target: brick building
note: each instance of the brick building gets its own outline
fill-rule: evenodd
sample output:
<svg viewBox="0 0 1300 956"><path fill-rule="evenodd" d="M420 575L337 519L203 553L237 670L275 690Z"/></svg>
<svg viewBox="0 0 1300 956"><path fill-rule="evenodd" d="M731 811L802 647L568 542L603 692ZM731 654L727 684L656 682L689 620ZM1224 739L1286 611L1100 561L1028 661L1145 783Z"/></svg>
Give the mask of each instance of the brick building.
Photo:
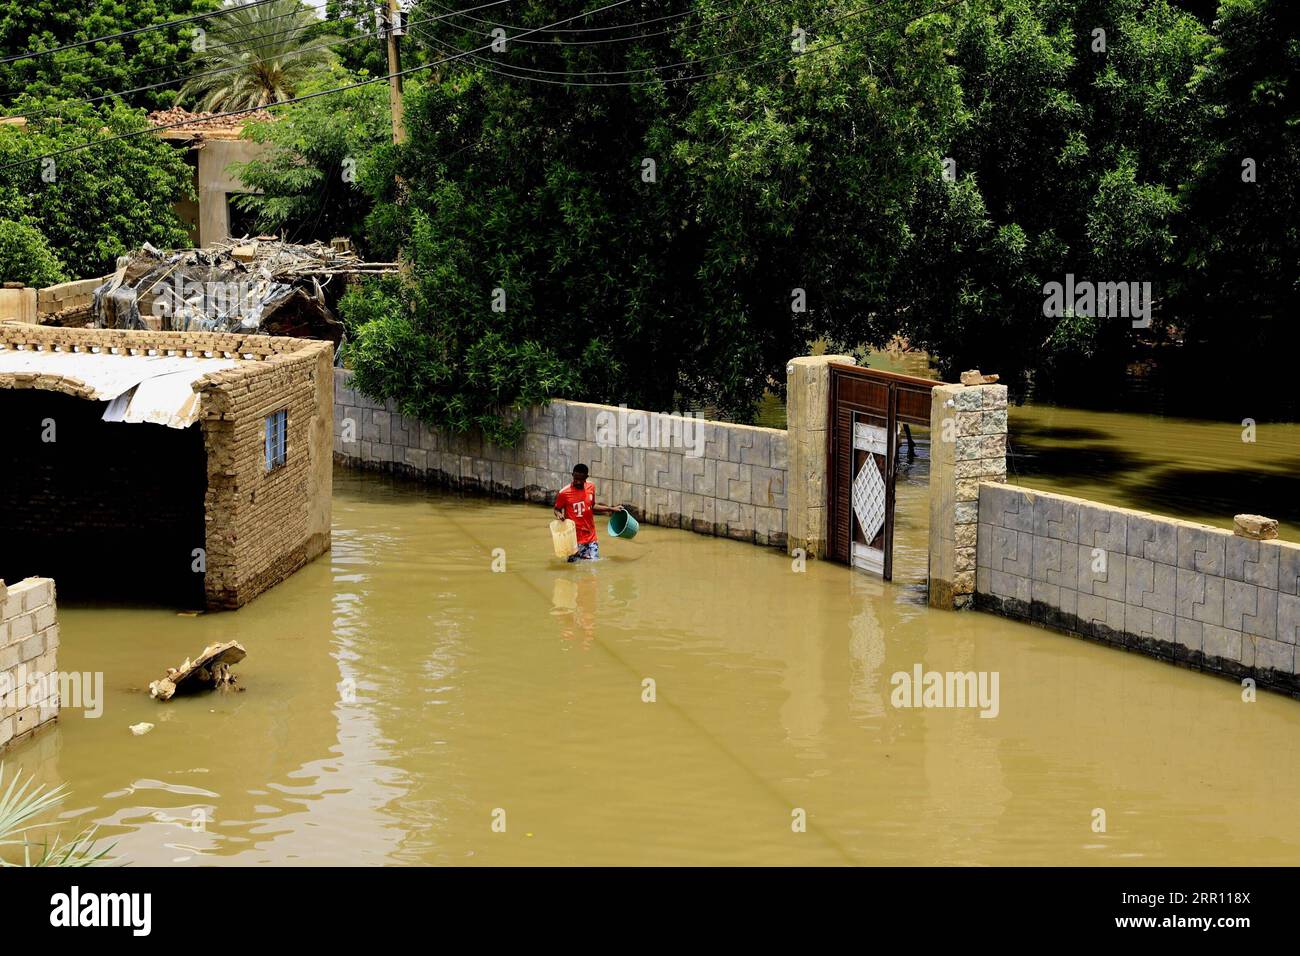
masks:
<svg viewBox="0 0 1300 956"><path fill-rule="evenodd" d="M0 323L0 419L4 420L5 466L0 472L0 579L55 578L63 595L186 607L237 608L330 548L333 374L331 343L313 340L220 333L123 331Z"/></svg>

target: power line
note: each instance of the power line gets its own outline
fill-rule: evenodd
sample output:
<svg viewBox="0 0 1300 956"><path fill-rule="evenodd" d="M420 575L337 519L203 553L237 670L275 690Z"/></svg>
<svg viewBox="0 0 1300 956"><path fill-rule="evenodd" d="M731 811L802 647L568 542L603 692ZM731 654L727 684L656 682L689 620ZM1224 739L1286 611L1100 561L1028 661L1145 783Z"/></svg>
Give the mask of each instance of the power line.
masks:
<svg viewBox="0 0 1300 956"><path fill-rule="evenodd" d="M672 19L676 19L691 15L695 10L688 10L682 13L672 14L640 21L601 27L578 28L551 30L544 31L553 33L573 33L604 32L641 26ZM505 24L461 14L467 19L497 27L513 30L531 30L528 26L512 24ZM426 0L430 5L445 10L449 9L434 0Z"/></svg>
<svg viewBox="0 0 1300 956"><path fill-rule="evenodd" d="M206 13L125 31L84 40L40 51L32 51L0 58L0 65L50 54L163 29L227 14L237 10L260 6L278 0L249 0L249 2L237 4Z"/></svg>
<svg viewBox="0 0 1300 956"><path fill-rule="evenodd" d="M641 66L626 70L579 70L575 73L564 70L546 70L513 64L501 64L505 68L526 73L534 73L556 77L626 77L635 73L658 73L662 70L671 70L686 66L692 66L727 56L735 56L739 53L747 53L754 49L769 47L778 42L785 43L784 38L780 40L765 40L761 43L752 43L747 47L741 47L693 59L652 66ZM851 17L861 17L863 13L868 13L880 7L862 7L843 14L822 25L823 30ZM444 49L456 49L455 45L437 38L422 29L415 32ZM471 59L483 62L494 62L488 57L472 56Z"/></svg>
<svg viewBox="0 0 1300 956"><path fill-rule="evenodd" d="M216 44L198 52L208 55L215 51L231 47L238 47L243 43L300 30L305 31L321 26L332 26L344 21L323 19L312 24L299 27L292 27L260 34L252 34L237 42ZM273 21L302 15L307 8L301 7L290 12L266 18L262 23L269 23ZM138 71L137 77L177 67L178 63L168 63ZM10 95L19 90L24 89L31 84L22 84L6 89L3 94ZM95 54L87 54L73 63L89 62L98 58ZM88 83L95 83L101 80L111 78L107 73L88 79ZM70 64L66 62L59 65L66 70Z"/></svg>
<svg viewBox="0 0 1300 956"><path fill-rule="evenodd" d="M391 73L335 88L310 93L266 105L216 113L204 118L204 122L271 109L355 89L434 67L489 48L493 44L487 44L482 47ZM17 167L97 146L150 134L155 134L164 130L192 124L191 119L174 123L149 127L64 148L45 156L36 156L0 166L0 172ZM537 32L587 17L626 4L632 0L615 0L615 2L588 12L578 14L559 20L530 32Z"/></svg>
<svg viewBox="0 0 1300 956"><path fill-rule="evenodd" d="M247 64L240 63L235 65L175 78L131 89L112 92L89 98L68 98L55 105L24 114L14 114L6 118L24 118L28 120L56 112L65 107L76 104L87 105L116 97L152 90L195 79L246 69ZM285 58L294 57L322 49L326 49L377 36L378 30L287 52ZM440 19L449 15L445 14L408 23L410 27ZM493 0L488 3L468 9L481 9L505 3L512 0Z"/></svg>
<svg viewBox="0 0 1300 956"><path fill-rule="evenodd" d="M560 40L555 38L549 39L518 39L514 37L506 37L507 41L540 46L575 46L598 45L639 41L693 29L734 18L744 11L737 11L707 19L693 25L687 24L677 28L671 28L649 33L624 36L589 39ZM594 28L584 32L607 31L686 17L694 13L694 9L685 12L638 22L634 24L624 24L616 27ZM480 36L483 31L449 21L449 25L468 34ZM492 23L481 18L467 18L485 24ZM513 26L501 26L500 29L523 29ZM430 5L443 9L440 4L434 3Z"/></svg>
<svg viewBox="0 0 1300 956"><path fill-rule="evenodd" d="M205 120L212 120L277 108L386 81L397 75L406 75L474 55L490 48L492 43L472 50L465 51L389 74L326 90L319 91L260 107L251 107L214 114ZM588 83L525 77L489 68L489 71L512 79L527 80L555 85L592 87L609 86L638 86L661 82L666 84L711 78L756 67L786 62L789 56L782 56L715 71L678 77L659 78L649 81L624 81ZM0 166L0 172L77 151L189 124L189 120L137 130L61 149L48 156L37 156ZM948 10L964 0L947 0L931 9L871 31L831 43L797 55L806 56L825 51L868 36L874 36L894 27L906 26L923 18ZM538 32L625 4L631 0L617 0L607 6L560 20L528 32Z"/></svg>
<svg viewBox="0 0 1300 956"><path fill-rule="evenodd" d="M518 66L514 64L502 64L513 70L522 70L526 73L536 73L560 77L622 77L635 73L657 73L661 70L670 70L685 66L690 66L711 60L718 60L725 56L733 56L763 47L770 47L777 40L763 40L763 43L752 43L748 46L699 57L695 59L654 66L639 66L635 69L625 70L580 70L576 73L572 73L567 70L545 70L527 66ZM873 7L863 7L836 18L823 26L831 26L850 17L858 17L872 9L880 9ZM422 30L416 30L416 33L444 48L457 49L445 40L440 40ZM492 62L486 57L476 56L471 59L487 62Z"/></svg>
<svg viewBox="0 0 1300 956"><path fill-rule="evenodd" d="M590 82L550 79L542 77L524 76L507 72L492 64L492 60L476 55L478 51L470 51L469 56L481 64L485 71L507 78L560 86L581 87L631 87L652 85L656 83L668 84L707 79L756 67L788 62L789 54L709 72L673 77L656 77L650 80ZM797 57L810 56L870 36L874 36L894 27L908 25L927 16L946 11L964 0L948 0L931 9L877 29L858 34L799 53L793 54ZM525 69L512 66L508 69ZM587 75L579 73L566 75Z"/></svg>

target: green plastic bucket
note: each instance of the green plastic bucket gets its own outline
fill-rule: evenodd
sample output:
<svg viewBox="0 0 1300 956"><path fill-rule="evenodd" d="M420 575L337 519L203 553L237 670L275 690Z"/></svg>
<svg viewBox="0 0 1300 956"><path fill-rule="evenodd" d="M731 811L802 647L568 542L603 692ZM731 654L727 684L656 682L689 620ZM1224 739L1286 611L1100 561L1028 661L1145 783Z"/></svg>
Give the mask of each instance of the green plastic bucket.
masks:
<svg viewBox="0 0 1300 956"><path fill-rule="evenodd" d="M640 526L636 520L627 510L612 513L609 518L608 527L609 534L613 537L619 537L625 539L635 538Z"/></svg>

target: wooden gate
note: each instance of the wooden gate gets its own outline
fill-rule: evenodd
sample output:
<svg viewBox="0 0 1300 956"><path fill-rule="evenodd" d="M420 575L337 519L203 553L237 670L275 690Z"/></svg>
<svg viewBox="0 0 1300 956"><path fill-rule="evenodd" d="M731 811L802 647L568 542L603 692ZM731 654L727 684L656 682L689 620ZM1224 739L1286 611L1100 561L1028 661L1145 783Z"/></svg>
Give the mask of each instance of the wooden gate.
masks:
<svg viewBox="0 0 1300 956"><path fill-rule="evenodd" d="M891 580L898 433L900 424L930 426L931 389L941 382L855 366L830 364L830 436L828 452L828 530L830 558Z"/></svg>

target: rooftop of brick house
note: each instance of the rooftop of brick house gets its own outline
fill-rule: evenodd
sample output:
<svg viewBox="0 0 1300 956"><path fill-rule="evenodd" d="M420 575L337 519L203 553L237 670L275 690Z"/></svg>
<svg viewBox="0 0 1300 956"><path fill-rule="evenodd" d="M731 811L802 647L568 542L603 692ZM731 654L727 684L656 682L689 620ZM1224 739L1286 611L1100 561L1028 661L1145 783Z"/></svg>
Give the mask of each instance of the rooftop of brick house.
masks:
<svg viewBox="0 0 1300 956"><path fill-rule="evenodd" d="M288 362L315 361L321 350L333 347L328 342L308 339L209 332L173 332L51 327L6 321L0 324L0 389L41 388L108 403L103 420L133 423L148 422L176 428L188 427L202 416L202 391L270 371Z"/></svg>

